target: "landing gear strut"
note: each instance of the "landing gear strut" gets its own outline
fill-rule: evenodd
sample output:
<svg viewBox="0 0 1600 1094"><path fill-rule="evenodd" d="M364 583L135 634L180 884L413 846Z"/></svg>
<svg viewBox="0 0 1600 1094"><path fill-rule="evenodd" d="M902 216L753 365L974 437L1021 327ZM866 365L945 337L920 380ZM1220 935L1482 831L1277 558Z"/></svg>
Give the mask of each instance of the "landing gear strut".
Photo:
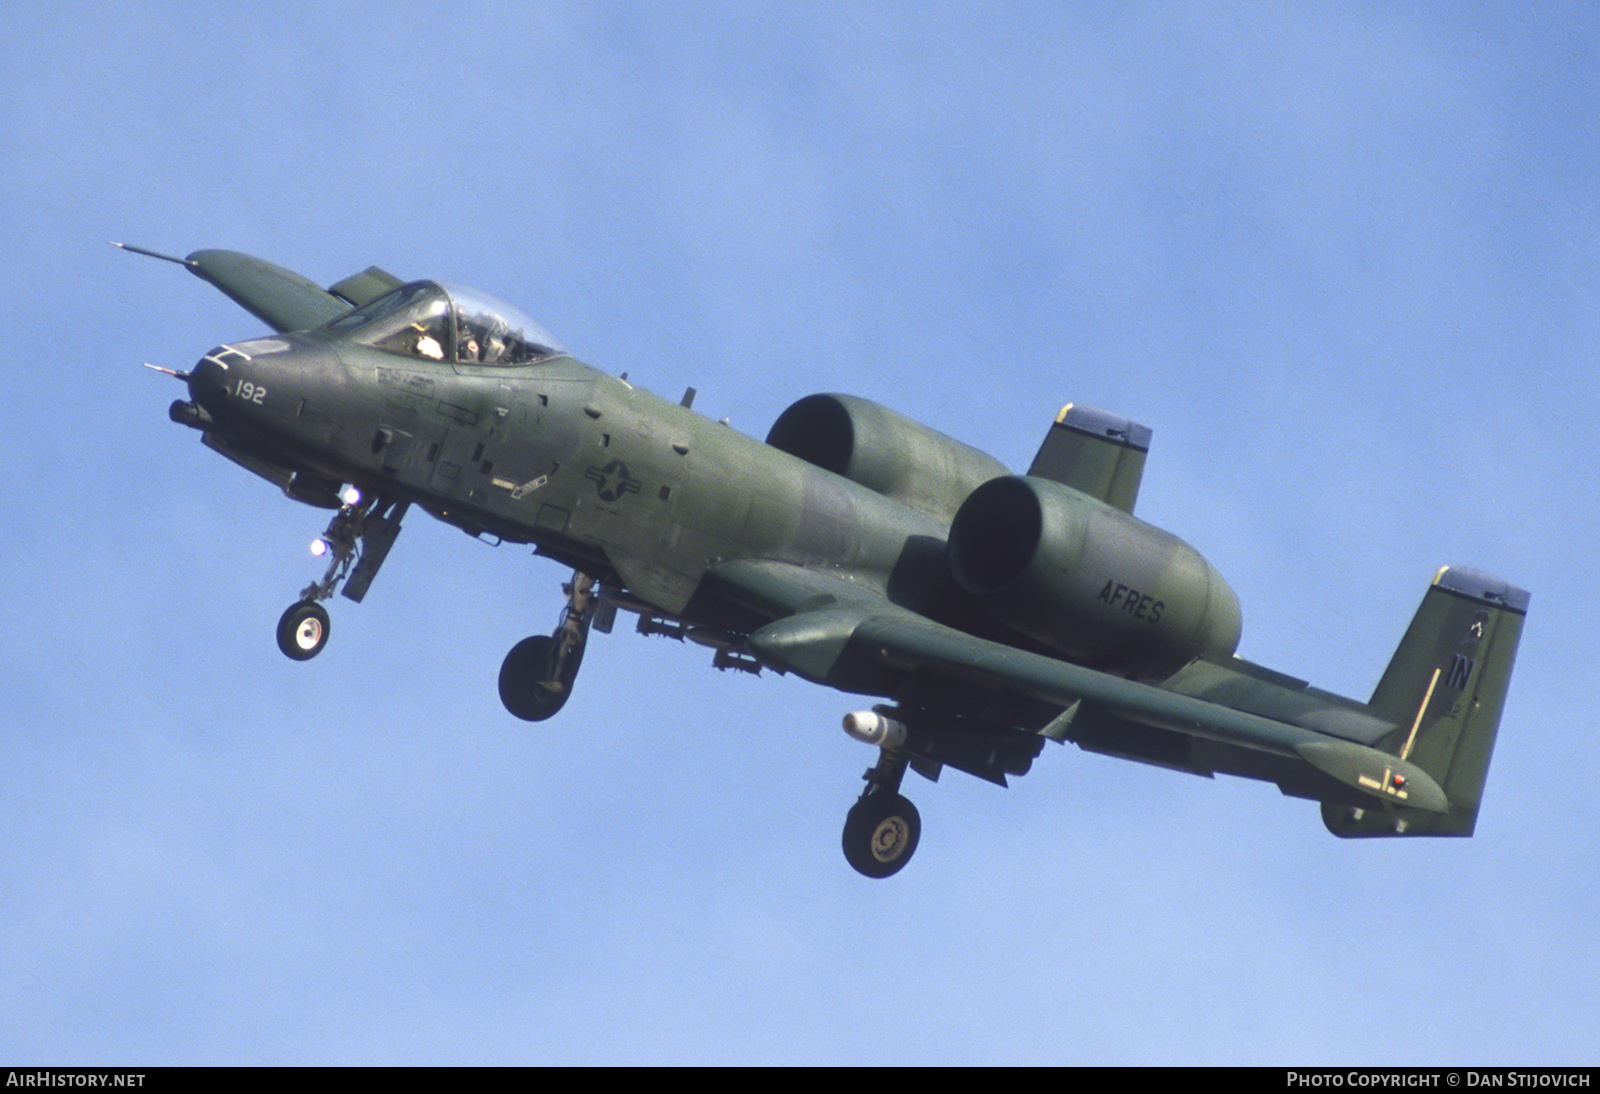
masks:
<svg viewBox="0 0 1600 1094"><path fill-rule="evenodd" d="M590 626L600 602L593 577L575 570L572 580L563 587L569 599L553 635L528 637L513 647L502 664L498 680L499 694L506 709L517 718L527 721L543 721L557 713L569 698L583 655Z"/></svg>
<svg viewBox="0 0 1600 1094"><path fill-rule="evenodd" d="M343 583L343 595L358 603L364 596L400 530L400 521L410 503L373 498L340 505L319 541L332 556L321 580L313 582L300 592L300 599L284 612L277 627L277 640L281 651L293 660L304 661L316 656L325 645L332 629L327 611L317 602L331 598Z"/></svg>
<svg viewBox="0 0 1600 1094"><path fill-rule="evenodd" d="M920 818L914 805L898 792L907 764L906 758L883 751L876 766L866 773L867 786L855 805L848 812L842 836L842 848L847 861L860 873L871 878L885 878L899 871L911 859L920 838Z"/></svg>

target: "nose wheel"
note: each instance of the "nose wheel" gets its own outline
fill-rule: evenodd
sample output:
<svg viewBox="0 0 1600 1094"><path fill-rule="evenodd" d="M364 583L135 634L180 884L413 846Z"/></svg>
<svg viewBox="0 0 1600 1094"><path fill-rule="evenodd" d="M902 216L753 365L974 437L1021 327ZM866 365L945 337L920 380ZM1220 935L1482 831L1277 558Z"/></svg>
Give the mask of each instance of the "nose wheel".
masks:
<svg viewBox="0 0 1600 1094"><path fill-rule="evenodd" d="M277 628L277 640L280 650L291 659L299 661L309 660L320 652L326 643L330 633L330 620L327 612L321 605L310 601L302 601L290 606L283 614Z"/></svg>

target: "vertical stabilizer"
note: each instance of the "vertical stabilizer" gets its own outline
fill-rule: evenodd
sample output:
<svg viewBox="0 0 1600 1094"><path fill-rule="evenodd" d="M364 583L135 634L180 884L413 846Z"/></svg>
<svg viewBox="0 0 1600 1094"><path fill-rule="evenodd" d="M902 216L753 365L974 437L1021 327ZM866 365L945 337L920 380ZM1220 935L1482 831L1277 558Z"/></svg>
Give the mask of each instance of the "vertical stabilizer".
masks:
<svg viewBox="0 0 1600 1094"><path fill-rule="evenodd" d="M1069 403L1061 410L1028 470L1029 476L1056 481L1129 513L1133 511L1152 434L1148 427L1094 408Z"/></svg>
<svg viewBox="0 0 1600 1094"><path fill-rule="evenodd" d="M1472 835L1530 595L1526 591L1474 570L1445 567L1439 571L1372 696L1371 706L1400 728L1385 744L1392 753L1419 766L1442 786L1451 804L1448 814L1430 815L1403 810L1394 813L1325 803L1322 811L1329 830L1340 836L1419 835Z"/></svg>

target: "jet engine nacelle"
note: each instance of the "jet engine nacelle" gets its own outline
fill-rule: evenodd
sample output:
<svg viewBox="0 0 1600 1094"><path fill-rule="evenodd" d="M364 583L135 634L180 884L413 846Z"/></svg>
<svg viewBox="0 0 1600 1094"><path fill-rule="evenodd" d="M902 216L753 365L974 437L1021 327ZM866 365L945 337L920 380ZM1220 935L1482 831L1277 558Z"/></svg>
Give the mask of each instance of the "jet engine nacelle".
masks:
<svg viewBox="0 0 1600 1094"><path fill-rule="evenodd" d="M817 394L798 400L777 419L767 438L767 444L916 509L946 517L954 513L968 495L981 484L1009 471L989 455L870 400L840 394Z"/></svg>
<svg viewBox="0 0 1600 1094"><path fill-rule="evenodd" d="M1166 675L1200 654L1227 657L1236 649L1242 628L1238 599L1216 570L1187 543L1122 511L1048 479L1011 476L992 480L973 491L955 515L950 532L948 557L954 579L991 617L1072 659L1141 675Z"/></svg>

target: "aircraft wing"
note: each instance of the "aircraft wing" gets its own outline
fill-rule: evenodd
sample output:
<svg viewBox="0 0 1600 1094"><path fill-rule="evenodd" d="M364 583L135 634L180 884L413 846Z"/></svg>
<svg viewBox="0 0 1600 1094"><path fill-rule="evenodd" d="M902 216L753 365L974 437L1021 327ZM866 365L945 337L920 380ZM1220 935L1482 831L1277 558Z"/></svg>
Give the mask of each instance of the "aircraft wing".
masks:
<svg viewBox="0 0 1600 1094"><path fill-rule="evenodd" d="M973 636L899 608L881 597L844 579L774 564L743 563L743 573L721 572L717 579L745 588L753 601L775 606L786 598L795 610L754 631L748 644L765 663L834 685L861 673L866 666L937 678L979 690L1029 698L1058 707L1062 714L1041 731L1057 740L1132 729L1172 734L1255 754L1260 763L1219 763L1216 769L1298 785L1315 785L1317 773L1367 797L1429 813L1447 813L1450 803L1438 782L1418 766L1354 738L1375 739L1395 726L1351 711L1350 721L1333 718L1321 729L1305 724L1328 706L1315 697L1296 699L1292 688L1252 679L1248 673L1211 666L1183 670L1168 687L1135 681ZM1161 762L1160 758L1134 754L1133 758ZM1232 697L1237 705L1217 701ZM1306 777L1292 778L1294 768Z"/></svg>
<svg viewBox="0 0 1600 1094"><path fill-rule="evenodd" d="M403 284L398 278L374 266L342 280L326 290L304 276L254 256L232 251L211 249L197 251L182 259L133 245L117 244L122 249L176 263L213 285L277 332L310 330Z"/></svg>

